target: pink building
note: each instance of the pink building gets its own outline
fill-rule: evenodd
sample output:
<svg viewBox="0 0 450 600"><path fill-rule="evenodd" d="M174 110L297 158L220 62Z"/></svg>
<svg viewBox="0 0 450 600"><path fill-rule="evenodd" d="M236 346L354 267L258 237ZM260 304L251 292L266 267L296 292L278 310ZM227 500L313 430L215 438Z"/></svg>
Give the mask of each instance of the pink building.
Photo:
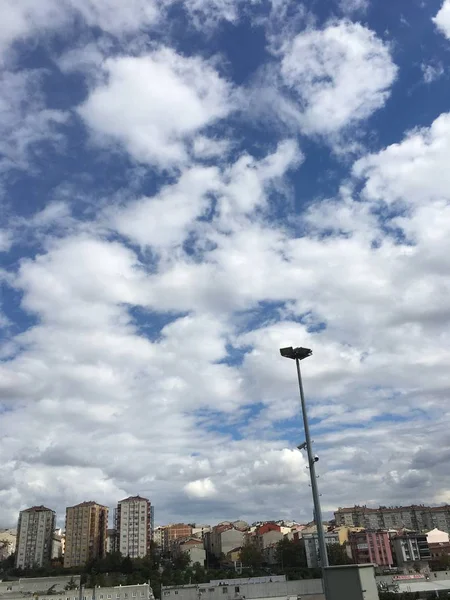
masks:
<svg viewBox="0 0 450 600"><path fill-rule="evenodd" d="M392 552L391 548L389 535L387 531L363 531L359 532L353 532L349 533L349 542L352 554L352 557L356 564L361 564L370 563L379 566L392 566L393 562Z"/></svg>

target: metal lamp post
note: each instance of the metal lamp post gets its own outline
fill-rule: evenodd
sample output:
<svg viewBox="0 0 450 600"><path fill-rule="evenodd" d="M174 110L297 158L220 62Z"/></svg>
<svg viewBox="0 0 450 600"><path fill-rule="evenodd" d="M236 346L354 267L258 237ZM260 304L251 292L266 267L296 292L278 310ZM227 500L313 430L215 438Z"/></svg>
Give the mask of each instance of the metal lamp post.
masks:
<svg viewBox="0 0 450 600"><path fill-rule="evenodd" d="M303 421L305 436L305 443L298 447L301 449L306 448L308 459L313 500L318 539L320 557L322 569L329 566L325 537L323 527L319 493L317 479L315 471L315 464L318 459L313 455L305 400L302 381L300 365L300 361L312 355L312 350L300 347L298 348L289 347L280 349L280 353L283 357L295 360L296 364Z"/></svg>

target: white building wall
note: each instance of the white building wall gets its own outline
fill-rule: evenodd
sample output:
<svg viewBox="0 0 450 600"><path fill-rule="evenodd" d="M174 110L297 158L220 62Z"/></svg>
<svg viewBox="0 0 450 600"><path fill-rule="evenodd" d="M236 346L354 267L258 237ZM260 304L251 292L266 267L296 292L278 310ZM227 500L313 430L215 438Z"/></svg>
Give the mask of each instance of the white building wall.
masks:
<svg viewBox="0 0 450 600"><path fill-rule="evenodd" d="M17 539L16 546L16 568L30 568L34 566L42 566L51 559L53 533L55 516L54 512L50 510L25 510L20 513Z"/></svg>
<svg viewBox="0 0 450 600"><path fill-rule="evenodd" d="M123 556L129 556L132 558L141 558L145 557L148 551L149 520L149 502L145 499L134 499L119 502L120 510L120 519L118 525L118 549Z"/></svg>

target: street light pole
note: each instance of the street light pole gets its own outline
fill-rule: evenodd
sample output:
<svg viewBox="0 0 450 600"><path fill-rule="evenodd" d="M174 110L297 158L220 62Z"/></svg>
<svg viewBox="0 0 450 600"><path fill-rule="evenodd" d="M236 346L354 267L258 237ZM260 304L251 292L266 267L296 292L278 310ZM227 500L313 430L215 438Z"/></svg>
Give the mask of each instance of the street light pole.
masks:
<svg viewBox="0 0 450 600"><path fill-rule="evenodd" d="M300 361L312 355L312 350L305 348L295 348L290 347L279 349L282 357L294 359L296 363L300 398L301 402L302 414L305 436L305 444L301 447L306 447L309 467L315 517L315 521L317 528L318 541L321 565L322 569L329 566L325 537L323 526L319 492L315 467L316 459L313 454L307 413L301 374Z"/></svg>
<svg viewBox="0 0 450 600"><path fill-rule="evenodd" d="M312 450L312 446L309 429L309 425L303 388L300 365L300 359L296 357L296 363L301 404L307 453L309 466L315 516L315 520L317 528L319 550L322 568L329 566L328 559L325 537L323 527L320 498L315 467L316 462Z"/></svg>

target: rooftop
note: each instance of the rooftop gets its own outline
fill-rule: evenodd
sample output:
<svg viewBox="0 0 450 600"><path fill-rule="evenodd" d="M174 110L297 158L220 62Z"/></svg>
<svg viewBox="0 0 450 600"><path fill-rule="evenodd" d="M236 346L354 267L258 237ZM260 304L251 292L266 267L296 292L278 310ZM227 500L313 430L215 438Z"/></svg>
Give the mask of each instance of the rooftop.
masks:
<svg viewBox="0 0 450 600"><path fill-rule="evenodd" d="M25 509L22 511L20 512L41 512L45 511L54 512L53 510L42 505L38 505L40 506L35 506Z"/></svg>
<svg viewBox="0 0 450 600"><path fill-rule="evenodd" d="M361 512L389 512L401 510L425 510L429 511L438 512L444 510L450 510L450 505L444 504L445 505L432 507L424 505L395 506L385 507L387 506L381 506L377 508L372 508L365 505L356 505L352 507L339 507L336 513Z"/></svg>
<svg viewBox="0 0 450 600"><path fill-rule="evenodd" d="M137 495L135 496L131 496L122 500L119 501L119 504L124 502L143 501L149 502L150 501L146 498L139 496L141 495Z"/></svg>
<svg viewBox="0 0 450 600"><path fill-rule="evenodd" d="M94 501L85 501L68 508L75 508L93 506L97 506L101 508L107 508L105 509L109 508L105 506L98 503Z"/></svg>

